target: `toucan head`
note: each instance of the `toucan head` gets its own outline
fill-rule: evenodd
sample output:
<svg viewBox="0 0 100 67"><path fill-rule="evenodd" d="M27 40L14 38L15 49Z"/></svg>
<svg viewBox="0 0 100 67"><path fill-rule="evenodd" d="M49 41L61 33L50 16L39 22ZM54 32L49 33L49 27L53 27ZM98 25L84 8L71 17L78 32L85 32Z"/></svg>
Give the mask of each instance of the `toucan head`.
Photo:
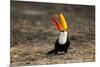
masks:
<svg viewBox="0 0 100 67"><path fill-rule="evenodd" d="M51 18L60 32L66 32L64 31L68 32L68 25L62 13L58 14L57 13L59 20L60 18L60 22L59 22L53 17L51 17Z"/></svg>

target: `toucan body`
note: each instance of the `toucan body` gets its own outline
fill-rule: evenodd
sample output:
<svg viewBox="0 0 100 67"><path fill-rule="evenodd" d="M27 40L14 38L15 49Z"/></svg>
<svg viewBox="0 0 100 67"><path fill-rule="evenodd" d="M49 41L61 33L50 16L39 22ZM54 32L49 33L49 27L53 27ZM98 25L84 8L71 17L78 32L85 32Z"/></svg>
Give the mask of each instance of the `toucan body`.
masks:
<svg viewBox="0 0 100 67"><path fill-rule="evenodd" d="M70 45L69 35L68 30L68 25L62 13L61 13L59 14L58 15L59 20L60 18L60 22L59 22L53 17L51 17L51 18L57 27L60 32L60 35L58 39L56 40L54 49L48 52L48 54L53 54L51 53L58 54L58 52L65 52L66 53Z"/></svg>
<svg viewBox="0 0 100 67"><path fill-rule="evenodd" d="M58 39L56 40L54 49L48 52L48 54L55 54L55 55L59 53L57 52L62 52L67 53L67 51L70 45L70 42L68 32L64 31L65 32L60 32L60 35Z"/></svg>

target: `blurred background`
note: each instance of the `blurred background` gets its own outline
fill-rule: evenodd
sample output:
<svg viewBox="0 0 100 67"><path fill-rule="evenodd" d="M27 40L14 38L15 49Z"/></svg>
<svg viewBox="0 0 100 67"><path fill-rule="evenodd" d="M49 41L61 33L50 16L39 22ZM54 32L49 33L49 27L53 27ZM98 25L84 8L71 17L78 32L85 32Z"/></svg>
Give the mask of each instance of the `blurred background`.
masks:
<svg viewBox="0 0 100 67"><path fill-rule="evenodd" d="M11 46L10 50L11 54L11 64L14 65L24 65L43 64L53 64L68 63L87 62L91 62L95 61L95 6L84 5L64 4L50 3L32 2L13 1L11 1L11 39ZM61 12L63 12L64 15L66 20L68 21L69 27L69 33L70 37L71 45L69 49L67 54L63 54L55 56L53 55L46 55L46 53L54 48L54 44L56 40L59 36L59 31L54 24L51 19L51 16L57 16L56 13L56 11Z"/></svg>

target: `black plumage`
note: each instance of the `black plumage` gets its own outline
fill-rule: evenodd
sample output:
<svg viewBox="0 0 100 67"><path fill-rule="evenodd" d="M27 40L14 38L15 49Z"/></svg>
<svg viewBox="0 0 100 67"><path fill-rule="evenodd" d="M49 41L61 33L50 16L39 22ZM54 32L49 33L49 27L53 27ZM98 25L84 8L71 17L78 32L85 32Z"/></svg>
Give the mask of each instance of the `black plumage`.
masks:
<svg viewBox="0 0 100 67"><path fill-rule="evenodd" d="M59 53L57 52L62 52L67 53L68 47L69 49L70 43L69 37L68 35L67 40L65 44L59 44L58 40L60 39L58 38L55 43L55 48L47 53L48 54L55 54L55 55Z"/></svg>

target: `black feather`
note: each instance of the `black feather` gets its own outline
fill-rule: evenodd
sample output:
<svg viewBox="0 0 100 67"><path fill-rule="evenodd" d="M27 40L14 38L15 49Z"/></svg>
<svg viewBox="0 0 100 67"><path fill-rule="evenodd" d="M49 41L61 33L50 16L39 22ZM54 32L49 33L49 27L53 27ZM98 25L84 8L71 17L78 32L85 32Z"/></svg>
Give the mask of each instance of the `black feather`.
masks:
<svg viewBox="0 0 100 67"><path fill-rule="evenodd" d="M68 35L67 40L65 44L59 44L58 40L60 39L58 38L55 43L55 48L47 53L48 54L55 54L55 55L59 53L57 52L62 52L67 53L68 47L69 49L70 43L69 37Z"/></svg>

